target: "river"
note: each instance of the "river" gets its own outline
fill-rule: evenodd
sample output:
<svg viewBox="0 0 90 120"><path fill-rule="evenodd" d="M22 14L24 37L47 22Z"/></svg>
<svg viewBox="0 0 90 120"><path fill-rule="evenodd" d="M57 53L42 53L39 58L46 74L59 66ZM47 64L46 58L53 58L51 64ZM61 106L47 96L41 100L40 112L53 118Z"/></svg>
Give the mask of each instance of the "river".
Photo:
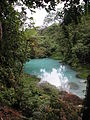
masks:
<svg viewBox="0 0 90 120"><path fill-rule="evenodd" d="M51 84L52 85L56 86L58 89L67 91L68 92L72 93L82 98L84 98L84 94L86 93L82 92L85 90L86 86L83 79L80 79L76 77L76 72L70 68L70 66L64 64L64 65L57 60L55 60L48 58L45 58L41 59L33 59L28 62L25 63L24 68L24 72L29 74L31 75L35 75L41 79L40 83L45 82L47 82Z"/></svg>

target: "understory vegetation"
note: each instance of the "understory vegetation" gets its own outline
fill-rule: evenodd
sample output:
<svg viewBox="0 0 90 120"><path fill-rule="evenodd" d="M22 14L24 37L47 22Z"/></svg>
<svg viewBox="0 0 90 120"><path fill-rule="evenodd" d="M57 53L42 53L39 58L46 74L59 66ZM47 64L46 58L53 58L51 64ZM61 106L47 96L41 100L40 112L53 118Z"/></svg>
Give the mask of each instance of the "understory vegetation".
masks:
<svg viewBox="0 0 90 120"><path fill-rule="evenodd" d="M22 119L39 120L50 120L48 119L55 120L65 120L79 120L77 119L81 120L81 108L78 106L82 105L82 100L78 97L74 95L68 94L68 93L63 91L61 92L53 86L47 83L38 84L40 80L34 76L27 75L23 75L23 80L21 80L23 84L21 85L22 87L19 86L19 90L17 87L17 91L13 88L7 89L7 88L3 86L3 88L1 92L0 93L0 99L1 103L15 109L19 110L21 115L16 115L18 116L20 120ZM8 119L8 114L6 116ZM7 110L8 111L9 107ZM1 115L2 117L2 114Z"/></svg>

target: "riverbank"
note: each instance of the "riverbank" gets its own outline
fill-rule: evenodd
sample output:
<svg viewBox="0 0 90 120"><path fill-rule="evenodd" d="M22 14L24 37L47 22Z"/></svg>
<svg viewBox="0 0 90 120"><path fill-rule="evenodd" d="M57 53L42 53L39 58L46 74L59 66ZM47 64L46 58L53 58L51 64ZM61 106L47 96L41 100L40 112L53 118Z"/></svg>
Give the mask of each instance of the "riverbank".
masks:
<svg viewBox="0 0 90 120"><path fill-rule="evenodd" d="M90 65L86 64L85 65L83 64L72 64L74 63L70 64L67 62L69 61L65 62L67 61L63 61L63 56L59 54L61 53L58 52L57 53L53 53L50 57L49 55L48 57L53 59L58 60L63 63L66 64L68 64L71 68L77 72L76 78L77 77L78 78L85 79L86 80L88 75L90 74ZM47 56L42 55L44 56L43 57L41 56L40 58L47 58ZM37 56L37 58L38 58L38 57Z"/></svg>
<svg viewBox="0 0 90 120"><path fill-rule="evenodd" d="M54 24L46 28L41 30L40 35L44 36L44 38L42 46L46 48L51 53L49 54L48 55L46 50L47 57L50 57L54 59L57 59L68 64L76 71L77 71L77 77L85 79L87 79L87 77L90 73L90 42L88 37L90 32L88 25L89 25L90 20L87 16L86 24L86 28L88 29L85 30L83 26L80 22L76 28L76 29L73 28L73 24L72 24L69 26L64 26L64 27L57 24ZM48 45L46 46L45 47L45 42ZM86 35L86 31L87 30L87 33ZM81 27L81 31L80 29ZM77 31L79 32L76 32Z"/></svg>
<svg viewBox="0 0 90 120"><path fill-rule="evenodd" d="M83 79L87 79L88 75L90 75L90 65L80 65L76 67L72 67L73 69L77 71L77 73L76 77Z"/></svg>
<svg viewBox="0 0 90 120"><path fill-rule="evenodd" d="M40 59L32 59L29 61L25 63L24 68L24 72L28 74L35 75L41 79L41 82L47 82L51 84L52 85L56 86L57 88L62 90L62 89L70 92L77 95L82 98L84 98L84 92L82 91L86 90L86 86L83 79L76 78L76 71L72 70L72 68L70 68L70 66L64 63L64 65L61 61L60 63L59 60L55 60L50 58L42 58Z"/></svg>
<svg viewBox="0 0 90 120"><path fill-rule="evenodd" d="M23 78L23 96L21 100L21 108L23 115L30 119L35 120L44 120L42 119L51 120L65 120L63 119L70 120L76 120L80 119L81 120L81 113L82 103L84 101L75 95L70 94L66 92L62 91L61 92L53 86L47 83L43 84L40 84L38 83L40 80L34 76L28 75L24 75Z"/></svg>
<svg viewBox="0 0 90 120"><path fill-rule="evenodd" d="M17 91L17 96L12 87L9 91L6 90L7 88L0 89L0 99L2 104L0 106L0 119L7 120L8 117L8 120L16 120L24 120L28 119L33 120L44 120L42 119L49 120L65 120L79 120L77 119L81 120L81 112L83 100L77 96L66 92L65 91L61 91L61 92L52 85L51 85L48 83L43 84L39 84L40 79L30 75L24 74L21 79L22 84L19 91ZM2 105L3 103L3 107ZM15 115L16 113L16 117ZM13 114L13 118L12 116Z"/></svg>
<svg viewBox="0 0 90 120"><path fill-rule="evenodd" d="M40 48L42 48L42 46L41 44L39 49L38 46L35 50L35 55L32 57L30 57L35 59L36 57L36 59L43 58L51 58L57 60L58 60L63 63L65 64L69 64L67 65L71 66L71 68L77 72L76 78L77 77L83 79L87 79L87 77L90 73L90 64L89 63L87 64L82 63L82 65L78 60L78 62L69 58L67 60L67 57L63 56L60 51L58 47L57 50L54 50L54 48L52 52L52 49L48 49L48 51L45 47L45 45L43 49L40 50ZM52 44L53 46L53 43ZM51 48L51 45L50 46Z"/></svg>
<svg viewBox="0 0 90 120"><path fill-rule="evenodd" d="M76 77L81 79L85 79L86 80L88 75L90 74L90 65L86 64L87 65L81 64L76 64L78 65L71 64L67 63L69 62L63 61L63 57L61 56L59 56L58 52L57 54L53 54L50 58L57 60L59 60L61 64L61 62L64 64L68 64L71 68L77 72L77 73Z"/></svg>

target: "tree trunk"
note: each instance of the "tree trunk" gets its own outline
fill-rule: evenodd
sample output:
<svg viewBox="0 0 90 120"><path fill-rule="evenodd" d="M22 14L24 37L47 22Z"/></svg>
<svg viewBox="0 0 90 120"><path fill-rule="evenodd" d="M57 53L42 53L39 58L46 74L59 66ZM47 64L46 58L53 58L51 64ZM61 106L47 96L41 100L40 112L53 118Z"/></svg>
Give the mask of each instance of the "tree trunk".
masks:
<svg viewBox="0 0 90 120"><path fill-rule="evenodd" d="M1 44L2 36L2 25L0 21L0 42Z"/></svg>
<svg viewBox="0 0 90 120"><path fill-rule="evenodd" d="M90 120L90 74L87 78L87 86L86 93L86 97L84 101L84 108L83 113L82 120Z"/></svg>

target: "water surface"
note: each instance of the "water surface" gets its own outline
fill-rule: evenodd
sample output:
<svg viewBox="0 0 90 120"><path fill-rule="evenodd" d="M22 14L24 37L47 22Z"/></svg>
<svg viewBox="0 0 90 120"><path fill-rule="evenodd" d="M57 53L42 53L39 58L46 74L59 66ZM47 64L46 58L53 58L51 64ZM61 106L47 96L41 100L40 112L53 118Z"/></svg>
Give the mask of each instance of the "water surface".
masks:
<svg viewBox="0 0 90 120"><path fill-rule="evenodd" d="M44 59L33 59L28 62L25 63L24 68L24 72L32 75L36 75L37 77L41 78L41 81L39 82L47 82L55 86L59 89L62 89L77 95L80 97L84 97L84 93L83 90L85 90L85 83L82 82L85 80L77 78L76 77L76 72L69 67L71 66L65 65L64 65L57 60L55 60L47 58L42 58Z"/></svg>

